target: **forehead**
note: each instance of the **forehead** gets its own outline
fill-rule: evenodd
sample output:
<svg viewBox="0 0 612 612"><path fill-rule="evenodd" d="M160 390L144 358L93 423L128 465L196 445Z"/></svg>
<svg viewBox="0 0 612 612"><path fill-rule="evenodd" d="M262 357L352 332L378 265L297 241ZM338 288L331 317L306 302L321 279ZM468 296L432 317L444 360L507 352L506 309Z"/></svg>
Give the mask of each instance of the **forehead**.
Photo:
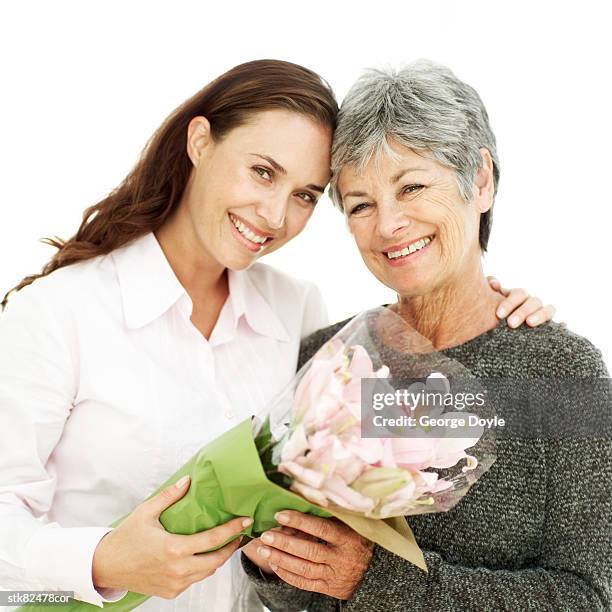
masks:
<svg viewBox="0 0 612 612"><path fill-rule="evenodd" d="M247 122L231 130L221 142L221 147L233 158L245 158L256 160L256 155L271 158L286 170L288 177L298 182L326 185L330 177L331 128L314 119L297 112L277 109L257 112L249 117Z"/></svg>
<svg viewBox="0 0 612 612"><path fill-rule="evenodd" d="M384 148L371 156L367 164L362 167L357 164L349 164L343 167L338 175L338 187L342 193L353 190L356 185L365 186L379 183L387 185L393 183L396 178L408 171L419 171L430 172L444 170L443 166L429 156L423 151L418 152L397 142L392 139L388 139L388 149Z"/></svg>
<svg viewBox="0 0 612 612"><path fill-rule="evenodd" d="M268 154L301 155L308 156L310 151L314 147L318 155L324 154L328 158L330 153L331 139L331 128L314 119L299 113L279 109L263 111L255 113L243 124L230 131L224 139L231 148L240 149L247 147L262 147L268 150Z"/></svg>

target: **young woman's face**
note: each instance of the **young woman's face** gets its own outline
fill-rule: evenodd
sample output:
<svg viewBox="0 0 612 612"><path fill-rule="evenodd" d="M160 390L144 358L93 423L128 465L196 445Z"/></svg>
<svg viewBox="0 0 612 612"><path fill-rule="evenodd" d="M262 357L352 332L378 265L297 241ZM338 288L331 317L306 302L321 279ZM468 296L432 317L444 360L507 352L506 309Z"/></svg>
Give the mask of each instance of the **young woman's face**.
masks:
<svg viewBox="0 0 612 612"><path fill-rule="evenodd" d="M222 267L237 270L246 268L260 257L279 248L298 234L304 227L330 178L331 129L304 115L284 110L272 110L255 113L247 123L232 130L217 143L211 138L209 122L201 116L190 122L188 138L188 153L194 165L183 204L192 232L200 246Z"/></svg>

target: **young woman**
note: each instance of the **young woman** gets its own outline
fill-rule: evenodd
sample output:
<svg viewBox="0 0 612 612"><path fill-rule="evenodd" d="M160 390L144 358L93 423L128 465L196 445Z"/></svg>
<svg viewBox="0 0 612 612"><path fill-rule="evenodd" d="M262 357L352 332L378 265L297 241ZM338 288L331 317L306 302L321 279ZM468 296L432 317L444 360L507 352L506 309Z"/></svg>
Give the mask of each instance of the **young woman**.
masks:
<svg viewBox="0 0 612 612"><path fill-rule="evenodd" d="M216 79L174 112L156 132L135 168L113 193L87 210L78 232L68 242L48 241L59 250L39 275L27 277L17 287L0 320L0 436L0 585L11 588L71 590L76 598L99 606L132 590L154 596L141 609L229 609L233 598L228 560L239 545L236 541L213 553L199 554L244 529L244 516L203 533L183 537L166 533L158 521L158 514L185 494L190 483L184 482L140 503L201 446L265 405L295 372L300 338L328 323L318 289L254 261L291 240L303 229L330 178L330 146L338 108L331 89L312 71L283 61L257 61L238 66ZM517 313L521 323L532 312L543 321L552 315L537 302L518 291L504 302L508 311L525 302ZM134 509L130 517L114 530L105 526Z"/></svg>

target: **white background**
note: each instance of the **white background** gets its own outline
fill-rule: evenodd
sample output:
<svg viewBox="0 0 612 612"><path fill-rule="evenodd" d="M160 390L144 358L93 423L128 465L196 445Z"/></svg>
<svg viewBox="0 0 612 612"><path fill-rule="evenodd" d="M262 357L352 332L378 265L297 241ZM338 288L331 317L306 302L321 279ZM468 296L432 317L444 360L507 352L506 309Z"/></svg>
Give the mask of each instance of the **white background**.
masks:
<svg viewBox="0 0 612 612"><path fill-rule="evenodd" d="M364 67L403 64L423 56L446 64L478 90L488 109L498 141L502 172L485 272L496 275L508 286L522 286L558 307L558 317L603 350L609 365L612 361L612 333L610 323L610 144L612 137L610 114L610 31L604 3L512 2L339 2L327 1L269 2L23 2L3 3L0 13L0 55L2 59L1 142L0 289L3 293L27 274L39 270L53 250L36 242L45 235L71 236L77 228L84 208L105 196L129 170L148 138L170 111L214 77L240 62L261 58L277 58L298 62L324 75L341 98ZM366 271L346 231L342 217L324 197L306 231L291 244L263 260L296 275L313 280L323 289L333 320L394 298Z"/></svg>

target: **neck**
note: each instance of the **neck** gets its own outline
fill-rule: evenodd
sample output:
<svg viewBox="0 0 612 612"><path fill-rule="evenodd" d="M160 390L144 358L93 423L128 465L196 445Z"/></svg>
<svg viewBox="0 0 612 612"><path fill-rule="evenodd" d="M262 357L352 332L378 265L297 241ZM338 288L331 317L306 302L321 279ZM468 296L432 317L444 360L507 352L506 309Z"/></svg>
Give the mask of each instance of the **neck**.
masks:
<svg viewBox="0 0 612 612"><path fill-rule="evenodd" d="M227 278L226 269L204 251L196 236L186 229L190 226L181 219L181 212L185 207L179 207L177 213L166 222L160 229L154 233L167 259L178 279L189 295L194 305L199 303L216 293L227 293Z"/></svg>
<svg viewBox="0 0 612 612"><path fill-rule="evenodd" d="M498 304L503 300L503 296L492 289L484 275L479 260L477 265L467 274L463 273L452 281L425 295L419 296L399 296L397 307L398 313L423 336L430 340L436 350L457 346L495 327L498 323L495 311Z"/></svg>

